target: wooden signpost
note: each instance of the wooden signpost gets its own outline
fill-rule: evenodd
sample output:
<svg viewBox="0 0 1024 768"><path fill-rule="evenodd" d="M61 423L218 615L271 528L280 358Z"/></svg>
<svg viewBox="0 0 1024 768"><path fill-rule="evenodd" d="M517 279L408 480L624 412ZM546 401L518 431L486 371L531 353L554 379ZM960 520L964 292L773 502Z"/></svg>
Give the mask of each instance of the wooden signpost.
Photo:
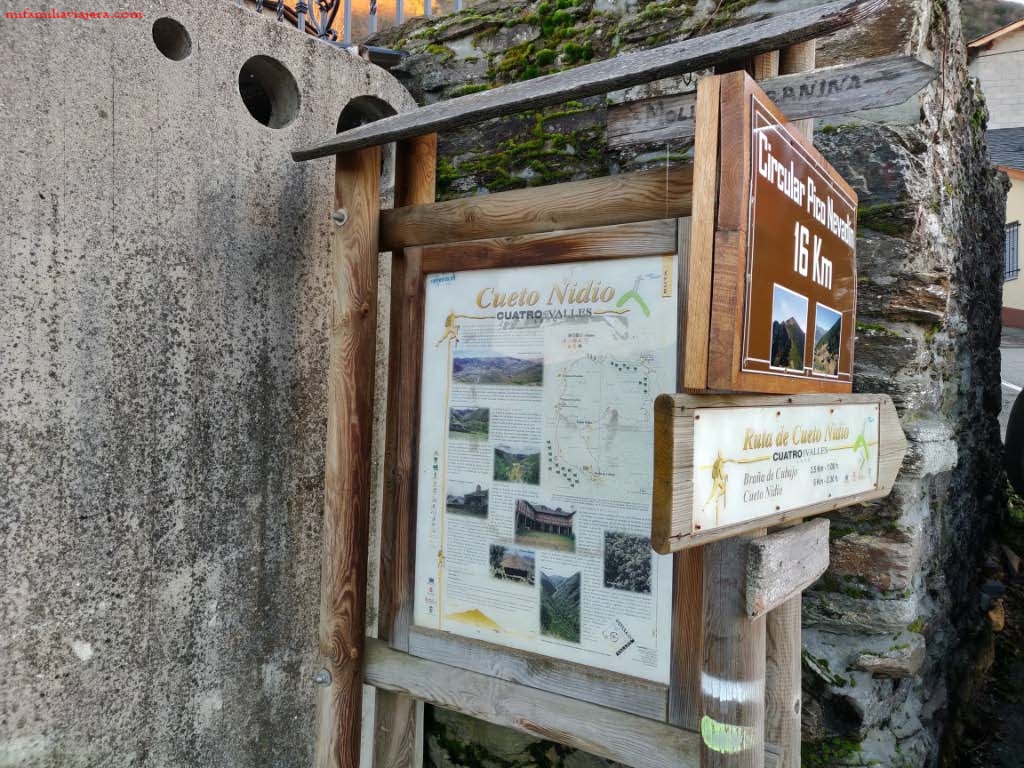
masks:
<svg viewBox="0 0 1024 768"><path fill-rule="evenodd" d="M422 754L422 701L582 749L635 767L799 765L798 732L777 702L794 695L799 721L799 613L784 650L766 629L766 617L784 612L828 565L826 521L769 534L766 527L889 493L906 447L891 400L851 393L856 303L855 194L744 71L700 79L691 120L667 120L695 138L694 164L434 204L435 131L743 58L802 119L837 112L834 88L798 85L840 77L861 109L903 99L927 81L926 67L906 59L775 79L780 62L808 62L806 42L857 21L877 6L871 2L838 3L430 106L356 128L294 153L296 159L338 155L334 307L321 613L321 684L317 766L355 768L366 735L375 766L416 766ZM377 258L390 249L393 257L381 539L378 638L364 638ZM396 139L396 210L377 211L379 146ZM373 733L361 731L362 683L378 689ZM611 131L615 142L671 130L647 115L644 130Z"/></svg>

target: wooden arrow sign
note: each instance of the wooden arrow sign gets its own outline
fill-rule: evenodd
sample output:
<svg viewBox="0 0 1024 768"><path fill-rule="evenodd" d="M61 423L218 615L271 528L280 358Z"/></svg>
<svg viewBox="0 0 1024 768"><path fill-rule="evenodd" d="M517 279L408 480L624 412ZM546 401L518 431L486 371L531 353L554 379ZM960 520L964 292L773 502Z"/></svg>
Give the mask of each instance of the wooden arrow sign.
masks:
<svg viewBox="0 0 1024 768"><path fill-rule="evenodd" d="M890 397L882 395L697 396L661 395L655 403L655 427L652 547L662 554L886 496L891 491L908 446Z"/></svg>

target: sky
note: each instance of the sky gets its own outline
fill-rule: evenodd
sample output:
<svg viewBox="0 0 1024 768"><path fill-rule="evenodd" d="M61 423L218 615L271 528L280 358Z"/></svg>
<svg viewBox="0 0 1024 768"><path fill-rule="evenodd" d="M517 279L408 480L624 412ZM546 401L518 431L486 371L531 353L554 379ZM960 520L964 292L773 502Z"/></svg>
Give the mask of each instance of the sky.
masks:
<svg viewBox="0 0 1024 768"><path fill-rule="evenodd" d="M791 317L797 320L802 330L806 331L807 323L808 306L807 299L775 285L772 317L773 321L783 322Z"/></svg>

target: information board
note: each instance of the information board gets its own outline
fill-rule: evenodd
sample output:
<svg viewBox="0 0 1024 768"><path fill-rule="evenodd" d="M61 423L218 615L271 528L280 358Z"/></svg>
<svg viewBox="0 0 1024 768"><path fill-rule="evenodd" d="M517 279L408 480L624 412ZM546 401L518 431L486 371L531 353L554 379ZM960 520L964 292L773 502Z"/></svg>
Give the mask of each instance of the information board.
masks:
<svg viewBox="0 0 1024 768"><path fill-rule="evenodd" d="M655 395L675 388L677 343L676 255L579 262L517 269L485 269L426 275L418 479L415 624L660 682L668 681L671 624L672 558L653 554L650 543L654 406Z"/></svg>
<svg viewBox="0 0 1024 768"><path fill-rule="evenodd" d="M857 281L855 255L857 195L804 136L789 123L752 79L740 72L722 78L722 171L715 251L715 298L713 302L713 359L708 366L710 388L760 392L850 392L852 387Z"/></svg>
<svg viewBox="0 0 1024 768"><path fill-rule="evenodd" d="M712 530L874 490L879 478L879 437L880 415L878 403L863 404L713 408L695 409L693 425L693 533Z"/></svg>

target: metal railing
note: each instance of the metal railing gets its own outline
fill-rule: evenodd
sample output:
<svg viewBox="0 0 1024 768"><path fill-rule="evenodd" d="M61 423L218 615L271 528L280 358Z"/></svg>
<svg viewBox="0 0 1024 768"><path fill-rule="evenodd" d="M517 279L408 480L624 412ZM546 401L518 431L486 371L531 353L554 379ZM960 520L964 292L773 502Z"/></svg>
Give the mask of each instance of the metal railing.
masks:
<svg viewBox="0 0 1024 768"><path fill-rule="evenodd" d="M238 6L249 6L259 13L276 15L278 21L293 23L299 29L319 38L340 46L347 46L361 43L381 29L401 24L408 18L421 15L429 18L459 12L463 7L463 0L387 0L315 0L311 3L300 0L234 0Z"/></svg>
<svg viewBox="0 0 1024 768"><path fill-rule="evenodd" d="M1019 238L1020 222L1016 221L1006 225L1005 230L1004 271L1004 280L1013 280L1018 278L1020 273L1019 254Z"/></svg>

